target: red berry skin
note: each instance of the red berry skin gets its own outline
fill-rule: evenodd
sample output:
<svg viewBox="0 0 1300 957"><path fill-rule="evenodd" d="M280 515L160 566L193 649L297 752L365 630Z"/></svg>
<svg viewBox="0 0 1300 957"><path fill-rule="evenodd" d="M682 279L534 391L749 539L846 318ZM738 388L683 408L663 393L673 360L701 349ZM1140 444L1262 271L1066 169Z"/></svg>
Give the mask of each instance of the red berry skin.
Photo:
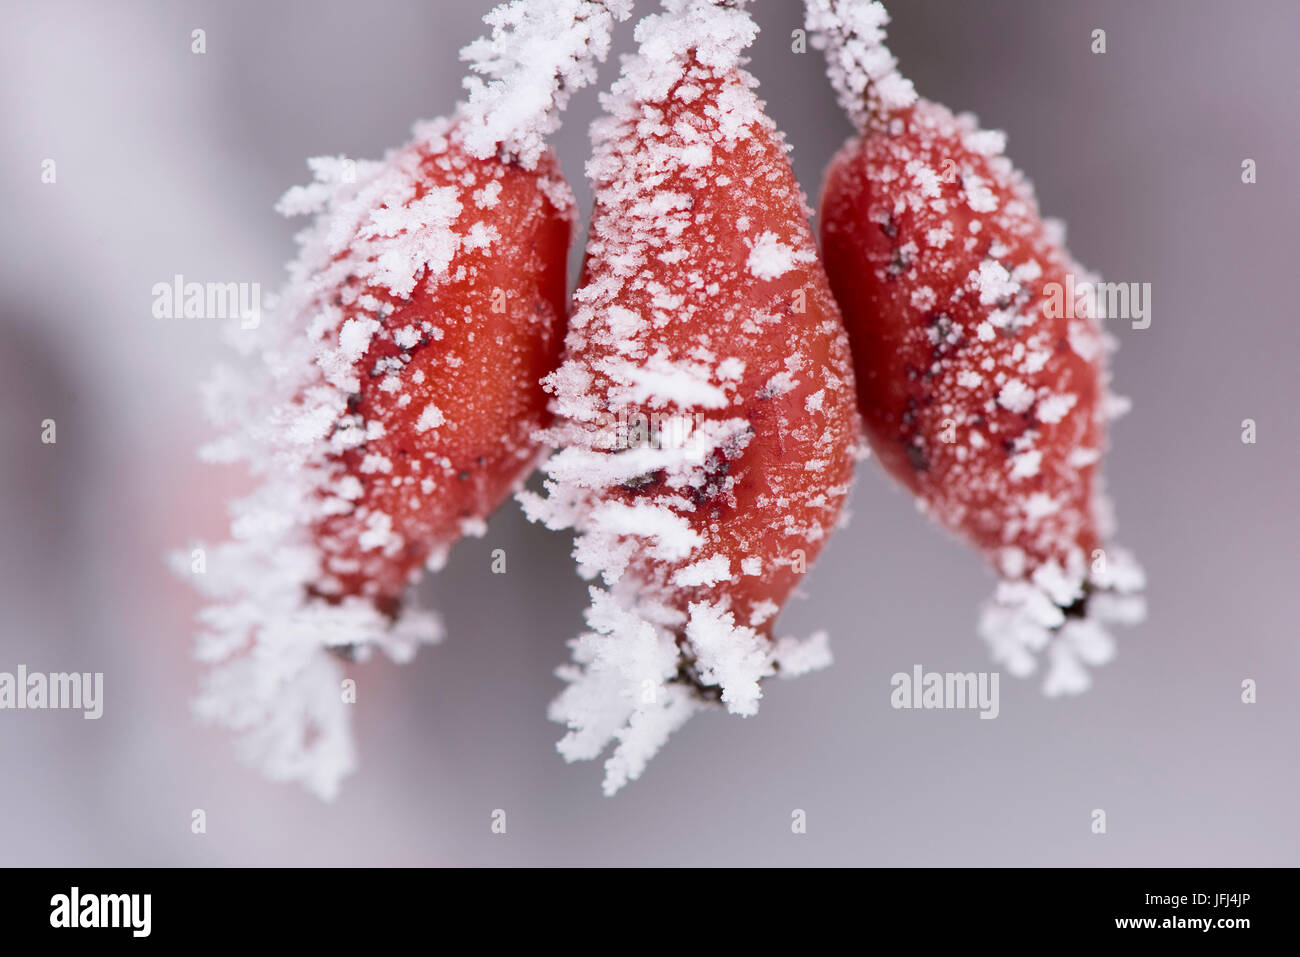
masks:
<svg viewBox="0 0 1300 957"><path fill-rule="evenodd" d="M590 374L600 413L613 418L650 410L619 397L620 384L601 372L628 359L628 340L589 318L615 305L652 320L631 339L635 356L711 366L716 381L725 385L727 404L710 409L671 401L654 406L655 413L701 415L705 423L743 422L735 441L720 444L685 483L663 471L598 491L599 503L661 505L686 519L701 545L678 561L635 550L623 579L637 582L641 594L684 616L694 602L731 610L737 623L769 637L777 612L800 581L834 526L852 478L859 438L849 345L808 227L809 210L773 124L756 109L747 138L728 151L716 143L719 117L744 83L735 73L719 76L693 62L663 100L642 106L646 123L626 124L611 136L613 146L597 171L594 221L561 372ZM795 255L779 275L757 276L751 267L756 238L771 234ZM679 154L693 143L713 143L713 162L704 167L669 165L667 172L650 156ZM668 216L670 235L644 213L659 197L685 197L686 214ZM719 581L689 586L686 569L703 559L723 560L728 573ZM717 380L723 362L744 365L733 377ZM629 249L642 261L628 276Z"/></svg>
<svg viewBox="0 0 1300 957"><path fill-rule="evenodd" d="M314 531L322 552L322 578L316 593L332 599L361 594L389 614L396 610L401 594L427 561L436 564L449 546L489 515L534 466L538 449L532 434L550 420L539 380L556 367L563 339L567 305L566 264L572 228L572 209L557 162L547 153L533 171L496 158L474 159L452 137L445 151L422 156L414 201L436 187L456 187L463 207L451 230L465 237L476 224L496 231L489 245L462 244L442 276L421 278L408 297L398 298L383 288L346 280L335 304L356 303L360 295L374 297L367 310L344 305L344 316L377 318L381 325L354 366L359 389L348 398L349 426L368 435L364 443L331 456L326 496L338 512L321 520ZM472 194L488 185L488 207Z"/></svg>
<svg viewBox="0 0 1300 957"><path fill-rule="evenodd" d="M1049 308L1051 283L1067 288L1067 273L1082 282L1079 269L1040 218L1031 187L1001 154L1000 134L981 133L972 121L923 100L876 123L843 147L829 167L822 196L820 230L824 262L853 343L859 401L869 442L887 471L917 496L926 512L1000 562L1009 545L1024 553L1024 574L1053 559L1064 565L1070 552L1090 554L1101 542L1094 507L1097 464L1105 440L1106 350L1096 319Z"/></svg>

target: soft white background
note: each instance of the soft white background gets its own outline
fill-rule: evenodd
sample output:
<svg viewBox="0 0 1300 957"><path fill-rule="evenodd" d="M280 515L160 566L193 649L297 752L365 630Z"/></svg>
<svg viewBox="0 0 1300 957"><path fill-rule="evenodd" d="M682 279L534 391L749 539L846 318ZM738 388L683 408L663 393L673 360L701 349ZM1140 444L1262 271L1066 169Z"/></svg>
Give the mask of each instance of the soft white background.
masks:
<svg viewBox="0 0 1300 957"><path fill-rule="evenodd" d="M987 669L973 614L992 583L975 555L927 525L870 462L862 466L850 527L837 535L782 622L789 632L829 628L837 660L832 671L772 686L757 718L697 717L616 800L600 797L598 765L564 766L544 711L586 598L561 537L527 525L511 504L421 594L446 615L450 639L401 670L379 661L361 669L357 728L364 767L331 806L239 766L226 735L192 724L191 618L198 599L163 568L164 550L222 532L224 502L243 479L196 463L193 449L208 436L195 386L222 351L216 321L152 319L150 286L173 276L278 284L295 227L270 211L282 189L305 180L307 155L374 156L403 140L412 119L447 112L458 94L457 48L477 34L487 2L5 2L0 8L0 174L5 188L0 247L2 489L0 669L105 671L106 715L0 711L0 864L1272 864L1299 864L1297 483L1296 272L1300 135L1295 108L1300 7L1288 2L895 3L892 45L921 92L1009 131L1011 156L1034 178L1045 210L1068 220L1075 255L1113 280L1153 283L1154 323L1145 333L1122 329L1116 379L1136 410L1116 427L1109 469L1123 536L1149 568L1151 615L1085 698L1057 702L1004 675L1000 717L890 709L889 675L918 663L939 671ZM753 68L808 191L848 130L826 86L817 53L791 54L798 4L761 0ZM591 89L576 97L557 148L585 209L586 126L597 106ZM39 444L39 421L58 419L58 446ZM488 574L493 547L508 549L509 574ZM1242 158L1258 160L1259 184L1239 183ZM1110 834L1090 834L1091 809L1107 810ZM1108 30L1109 53L1089 53L1092 28ZM508 810L508 835L489 833L492 809ZM1259 703L1239 703L1242 679L1258 680ZM207 810L208 834L190 834L191 809ZM790 834L791 809L807 810L808 834ZM57 186L38 181L45 157L58 161ZM190 54L192 28L207 30L207 55ZM1245 417L1258 420L1258 445L1238 439Z"/></svg>

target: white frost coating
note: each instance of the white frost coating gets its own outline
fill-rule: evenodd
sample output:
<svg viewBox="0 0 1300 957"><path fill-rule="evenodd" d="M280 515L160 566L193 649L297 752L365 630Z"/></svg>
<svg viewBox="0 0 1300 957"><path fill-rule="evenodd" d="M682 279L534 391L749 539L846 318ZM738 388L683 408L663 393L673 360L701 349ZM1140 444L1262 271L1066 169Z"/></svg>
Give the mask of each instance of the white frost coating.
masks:
<svg viewBox="0 0 1300 957"><path fill-rule="evenodd" d="M741 66L744 51L757 36L757 26L739 2L733 6L718 5L707 0L663 0L664 14L647 16L638 23L635 32L639 52L624 62L622 76L602 102L607 107L630 94L643 101L657 101L665 98L674 82L681 78L687 52L693 51L698 62L718 75ZM734 116L721 116L723 132L734 138L751 119L747 104L737 103ZM680 156L675 159L683 165L692 165L695 159L692 155Z"/></svg>
<svg viewBox="0 0 1300 957"><path fill-rule="evenodd" d="M634 406L647 405L652 408L661 408L673 401L682 405L713 409L726 407L728 401L726 393L710 381L710 371L707 366L675 363L660 357L653 357L641 363L620 361L603 363L602 371L618 384L611 386L611 395L614 402L627 402ZM615 310L612 315L617 319L623 310Z"/></svg>
<svg viewBox="0 0 1300 957"><path fill-rule="evenodd" d="M1115 644L1107 625L1135 625L1145 619L1145 575L1130 553L1117 547L1099 558L1086 558L1080 550L1071 551L1065 567L1055 562L1040 566L1030 578L1003 579L981 613L978 631L989 645L993 658L1019 678L1035 672L1037 655L1045 653L1049 664L1042 690L1048 697L1085 692L1092 682L1085 666L1100 666L1114 658ZM1065 610L1085 597L1081 616L1067 615ZM1014 568L1017 559L1005 554L1003 571Z"/></svg>
<svg viewBox="0 0 1300 957"><path fill-rule="evenodd" d="M978 213L986 213L995 211L998 207L998 201L992 189L976 174L970 173L963 176L963 185L965 189L967 203L972 210Z"/></svg>
<svg viewBox="0 0 1300 957"><path fill-rule="evenodd" d="M1026 411L1034 405L1035 399L1034 392L1019 379L1009 379L998 392L997 403L1010 411L1021 413Z"/></svg>
<svg viewBox="0 0 1300 957"><path fill-rule="evenodd" d="M678 570L672 578L673 584L683 587L706 586L729 580L732 576L730 564L725 556L715 555L710 558L701 560Z"/></svg>
<svg viewBox="0 0 1300 957"><path fill-rule="evenodd" d="M727 446L740 448L746 441L750 426L745 419L707 420L692 429L685 439L679 443L631 448L620 447L618 435L597 435L592 437L592 447L572 446L556 452L545 465L548 475L554 482L584 489L599 489L624 484L660 470L675 474L683 474L701 467L717 448ZM602 454L613 449L620 451L618 455Z"/></svg>
<svg viewBox="0 0 1300 957"><path fill-rule="evenodd" d="M1010 479L1015 480L1030 478L1038 474L1043 456L1040 450L1032 449L1015 455L1010 458Z"/></svg>
<svg viewBox="0 0 1300 957"><path fill-rule="evenodd" d="M885 45L885 26L890 18L881 3L856 0L805 0L805 23L815 48L824 51L827 62L827 72L840 104L858 131L862 131L870 122L884 120L889 114L912 105L917 98L913 85L897 71L897 62Z"/></svg>
<svg viewBox="0 0 1300 957"><path fill-rule="evenodd" d="M1035 414L1039 421L1049 424L1059 423L1077 403L1077 396L1070 394L1049 395L1038 402Z"/></svg>
<svg viewBox="0 0 1300 957"><path fill-rule="evenodd" d="M824 669L832 663L832 656L829 646L829 639L826 631L818 631L804 639L788 636L780 638L775 642L772 654L773 661L779 676L786 679L798 677L816 670Z"/></svg>
<svg viewBox="0 0 1300 957"><path fill-rule="evenodd" d="M492 35L468 44L460 55L479 76L464 79L470 98L461 108L461 137L470 154L484 160L502 149L526 168L533 169L546 147L547 138L560 127L560 116L571 94L595 81L598 65L608 54L613 25L630 17L633 0L512 0L493 9L483 20L492 28ZM485 203L496 201L485 194Z"/></svg>
<svg viewBox="0 0 1300 957"><path fill-rule="evenodd" d="M350 708L342 699L343 666L327 649L354 648L364 658L371 647L380 647L396 662L410 661L420 643L440 641L443 629L436 615L409 607L392 623L364 599L348 599L337 605L302 601L303 591L317 576L319 559L310 547L294 543L296 522L282 520L302 504L282 500L292 484L271 482L238 506L247 514L266 507L277 525L264 522L237 527L235 540L207 550L207 572L198 579L205 592L217 601L200 611L196 658L210 668L203 676L194 711L202 721L220 724L237 733L239 755L275 781L295 781L324 800L333 799L356 764ZM182 575L190 573L189 554L172 555L173 570Z"/></svg>
<svg viewBox="0 0 1300 957"><path fill-rule="evenodd" d="M775 673L771 644L750 627L736 624L734 615L702 602L690 604L690 613L685 632L688 643L695 656L695 665L699 681L706 687L718 686L721 690L721 699L730 713L748 716L756 714L762 694L759 681Z"/></svg>
<svg viewBox="0 0 1300 957"><path fill-rule="evenodd" d="M754 244L746 263L746 268L756 278L762 280L770 280L781 276L795 268L797 264L812 261L814 257L811 252L783 242L775 232L765 231Z"/></svg>
<svg viewBox="0 0 1300 957"><path fill-rule="evenodd" d="M425 432L435 429L442 425L445 420L443 413L435 404L429 403L423 410L416 422L416 431Z"/></svg>
<svg viewBox="0 0 1300 957"><path fill-rule="evenodd" d="M567 761L590 760L599 756L611 740L618 742L605 764L604 794L611 795L640 776L649 760L688 718L707 706L697 693L678 680L682 659L670 626L682 623L629 609L625 602L604 589L591 588L592 602L585 615L590 630L570 642L574 660L556 671L568 685L549 707L550 719L566 724L570 730L556 747ZM715 688L728 712L744 716L755 714L762 695L760 680L776 674L789 679L828 666L832 660L824 631L802 640L786 637L770 643L752 628L737 624L732 614L707 603L692 603L684 631L695 662L695 679L703 688Z"/></svg>
<svg viewBox="0 0 1300 957"><path fill-rule="evenodd" d="M993 305L1015 294L1019 288L1019 283L1013 280L1007 269L1000 263L993 259L985 259L980 265L978 273L972 273L970 279L978 291L980 304L985 305Z"/></svg>
<svg viewBox="0 0 1300 957"><path fill-rule="evenodd" d="M631 506L616 502L608 502L600 505L591 515L591 526L611 536L634 536L650 541L649 554L666 562L686 558L702 541L686 519L663 507L649 503L637 503Z"/></svg>
<svg viewBox="0 0 1300 957"><path fill-rule="evenodd" d="M679 654L674 638L665 628L620 607L619 603L605 590L592 588L592 603L585 615L590 630L570 643L574 662L557 670L557 675L569 684L550 706L551 719L568 725L570 730L556 747L567 761L595 759L612 739L619 742L605 765L604 791L609 796L640 775L649 759L689 717L704 706L684 686L676 683Z"/></svg>
<svg viewBox="0 0 1300 957"><path fill-rule="evenodd" d="M1039 524L1041 520L1060 511L1061 503L1046 493L1036 491L1023 500L1023 510L1029 527L1033 528ZM1037 458L1032 465L1035 475L1041 463L1041 458Z"/></svg>

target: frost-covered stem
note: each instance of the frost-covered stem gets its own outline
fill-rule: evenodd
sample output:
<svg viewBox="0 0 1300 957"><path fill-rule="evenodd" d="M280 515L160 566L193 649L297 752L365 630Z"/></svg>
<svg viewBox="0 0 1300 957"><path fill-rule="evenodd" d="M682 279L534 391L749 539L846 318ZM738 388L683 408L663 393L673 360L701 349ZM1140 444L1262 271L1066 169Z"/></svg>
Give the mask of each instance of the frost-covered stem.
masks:
<svg viewBox="0 0 1300 957"><path fill-rule="evenodd" d="M476 75L463 80L470 98L460 105L458 134L470 153L481 160L499 154L532 169L545 149L547 137L560 127L560 115L572 93L596 80L597 65L607 57L613 25L631 16L632 0L512 0L492 9L483 19L492 29L491 36L480 38L461 49L461 57Z"/></svg>
<svg viewBox="0 0 1300 957"><path fill-rule="evenodd" d="M721 75L739 68L745 61L744 52L752 43L759 29L746 10L749 0L661 0L662 12L645 16L636 26L637 54L624 62L622 74L610 92L613 97L652 101L666 97L673 83L680 79L689 59ZM603 120L598 118L593 127L593 136L600 128Z"/></svg>
<svg viewBox="0 0 1300 957"><path fill-rule="evenodd" d="M823 50L827 61L827 72L841 106L859 132L915 102L916 96L912 83L898 72L896 60L885 45L885 26L890 19L880 0L805 0L805 23L815 48Z"/></svg>

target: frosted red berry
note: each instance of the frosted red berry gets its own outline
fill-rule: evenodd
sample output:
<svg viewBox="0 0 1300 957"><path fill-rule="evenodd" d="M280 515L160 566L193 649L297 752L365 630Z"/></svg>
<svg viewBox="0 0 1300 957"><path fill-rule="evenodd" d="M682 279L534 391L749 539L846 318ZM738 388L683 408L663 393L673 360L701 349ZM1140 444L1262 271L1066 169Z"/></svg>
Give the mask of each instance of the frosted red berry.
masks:
<svg viewBox="0 0 1300 957"><path fill-rule="evenodd" d="M1107 357L1113 346L1089 300L1074 295L1092 281L1064 248L1063 226L1042 219L1030 185L1003 154L1004 136L915 95L880 44L884 14L877 4L855 8L817 0L809 24L827 31L833 80L861 131L837 153L825 177L819 229L826 268L852 340L860 408L870 443L886 470L910 490L926 513L985 552L1003 580L980 629L1012 672L1025 673L1033 668L1033 653L1045 649L1051 660L1046 691L1081 691L1088 683L1081 664L1103 662L1113 651L1104 622L1140 618L1141 572L1126 553L1110 545L1111 520L1099 473L1108 423L1125 405L1108 390Z"/></svg>
<svg viewBox="0 0 1300 957"><path fill-rule="evenodd" d="M753 95L753 80L733 65L711 65L697 52L660 58L644 44L680 30L683 41L712 31L718 49L743 48L746 15L699 4L678 22L642 22L643 55L630 64L595 132L596 152L590 164L596 199L583 279L574 300L563 365L548 381L559 418L552 437L561 450L547 463L546 497L525 496L529 513L556 528L573 528L580 573L598 582L586 620L591 630L574 642L576 665L561 672L570 683L551 713L571 728L560 749L569 759L596 757L612 738L619 743L606 766L609 792L636 776L665 737L705 701L719 701L736 714L756 710L762 679L777 673L796 674L826 660L822 635L808 643L773 638L774 619L833 529L849 486L859 436L847 340L807 225L809 211L787 161L783 141Z"/></svg>
<svg viewBox="0 0 1300 957"><path fill-rule="evenodd" d="M546 398L538 382L557 365L567 307L566 261L573 216L557 166L548 153L533 171L499 159L475 160L453 140L442 153L421 152L410 203L417 204L432 190L454 190L460 207L446 228L460 243L441 276L423 275L406 296L349 276L328 295L344 319L327 334L345 341L354 358L342 376L348 384L346 410L331 426L333 436L350 436L330 458L326 516L314 526L323 554L322 578L314 589L324 596L363 595L391 609L424 563L440 561L447 548L466 532L474 532L533 465L537 446L533 434L547 422Z"/></svg>

